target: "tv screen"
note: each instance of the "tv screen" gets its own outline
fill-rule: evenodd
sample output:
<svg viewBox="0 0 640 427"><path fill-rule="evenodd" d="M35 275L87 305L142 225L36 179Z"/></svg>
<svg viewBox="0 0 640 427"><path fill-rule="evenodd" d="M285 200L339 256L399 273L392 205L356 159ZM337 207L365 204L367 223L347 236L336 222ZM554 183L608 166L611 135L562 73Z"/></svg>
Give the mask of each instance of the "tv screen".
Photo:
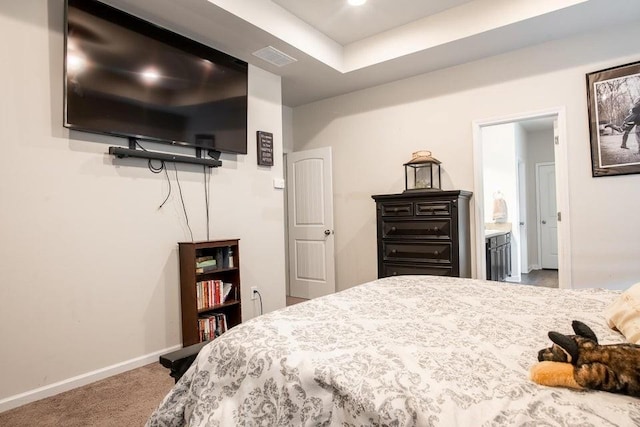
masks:
<svg viewBox="0 0 640 427"><path fill-rule="evenodd" d="M67 0L65 50L65 127L79 130L203 148L226 152L247 154L247 96L248 68L245 62L94 0Z"/></svg>

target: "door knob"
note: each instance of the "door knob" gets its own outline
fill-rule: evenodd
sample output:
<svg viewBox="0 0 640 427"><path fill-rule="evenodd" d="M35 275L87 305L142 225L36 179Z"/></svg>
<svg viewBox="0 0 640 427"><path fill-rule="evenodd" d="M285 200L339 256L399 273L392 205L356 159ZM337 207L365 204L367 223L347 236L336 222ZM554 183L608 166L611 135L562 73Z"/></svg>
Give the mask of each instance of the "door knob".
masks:
<svg viewBox="0 0 640 427"><path fill-rule="evenodd" d="M546 224L546 220L542 220L542 224Z"/></svg>
<svg viewBox="0 0 640 427"><path fill-rule="evenodd" d="M324 230L324 234L327 236L331 234L331 231L327 229L328 230Z"/></svg>

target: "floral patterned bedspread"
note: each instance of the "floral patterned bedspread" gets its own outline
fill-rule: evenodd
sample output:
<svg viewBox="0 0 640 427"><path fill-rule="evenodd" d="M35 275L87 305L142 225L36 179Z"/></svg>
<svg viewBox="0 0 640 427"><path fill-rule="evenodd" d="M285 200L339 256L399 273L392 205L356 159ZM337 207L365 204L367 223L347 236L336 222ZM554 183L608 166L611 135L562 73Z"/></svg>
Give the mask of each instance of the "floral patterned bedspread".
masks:
<svg viewBox="0 0 640 427"><path fill-rule="evenodd" d="M537 361L537 350L550 345L548 330L571 333L571 321L577 319L589 324L603 343L621 342L624 337L608 328L602 311L619 293L615 291L594 289L564 290L467 279L426 276L402 276L377 280L332 295L295 305L253 319L235 327L202 349L196 361L148 420L147 426L448 426L550 425L569 426L623 426L640 425L640 399L594 391L578 391L540 386L528 380L528 369Z"/></svg>

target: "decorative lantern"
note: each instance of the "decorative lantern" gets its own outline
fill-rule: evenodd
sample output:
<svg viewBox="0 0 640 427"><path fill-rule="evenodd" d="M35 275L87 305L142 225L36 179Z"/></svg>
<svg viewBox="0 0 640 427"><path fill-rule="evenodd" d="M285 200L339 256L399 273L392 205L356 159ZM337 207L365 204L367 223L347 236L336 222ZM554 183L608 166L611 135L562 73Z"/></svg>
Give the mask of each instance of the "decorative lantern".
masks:
<svg viewBox="0 0 640 427"><path fill-rule="evenodd" d="M410 161L404 164L405 170L405 192L410 191L424 191L441 190L441 172L440 161L433 157L431 151L422 150L413 153Z"/></svg>

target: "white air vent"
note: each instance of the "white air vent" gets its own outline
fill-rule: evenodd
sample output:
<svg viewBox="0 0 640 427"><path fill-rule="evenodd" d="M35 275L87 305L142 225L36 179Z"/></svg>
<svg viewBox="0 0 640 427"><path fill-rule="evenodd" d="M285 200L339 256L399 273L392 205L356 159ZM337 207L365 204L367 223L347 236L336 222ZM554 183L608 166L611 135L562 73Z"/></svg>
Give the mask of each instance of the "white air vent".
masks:
<svg viewBox="0 0 640 427"><path fill-rule="evenodd" d="M298 60L286 54L271 46L268 46L257 51L252 54L276 66L281 67L297 61Z"/></svg>

